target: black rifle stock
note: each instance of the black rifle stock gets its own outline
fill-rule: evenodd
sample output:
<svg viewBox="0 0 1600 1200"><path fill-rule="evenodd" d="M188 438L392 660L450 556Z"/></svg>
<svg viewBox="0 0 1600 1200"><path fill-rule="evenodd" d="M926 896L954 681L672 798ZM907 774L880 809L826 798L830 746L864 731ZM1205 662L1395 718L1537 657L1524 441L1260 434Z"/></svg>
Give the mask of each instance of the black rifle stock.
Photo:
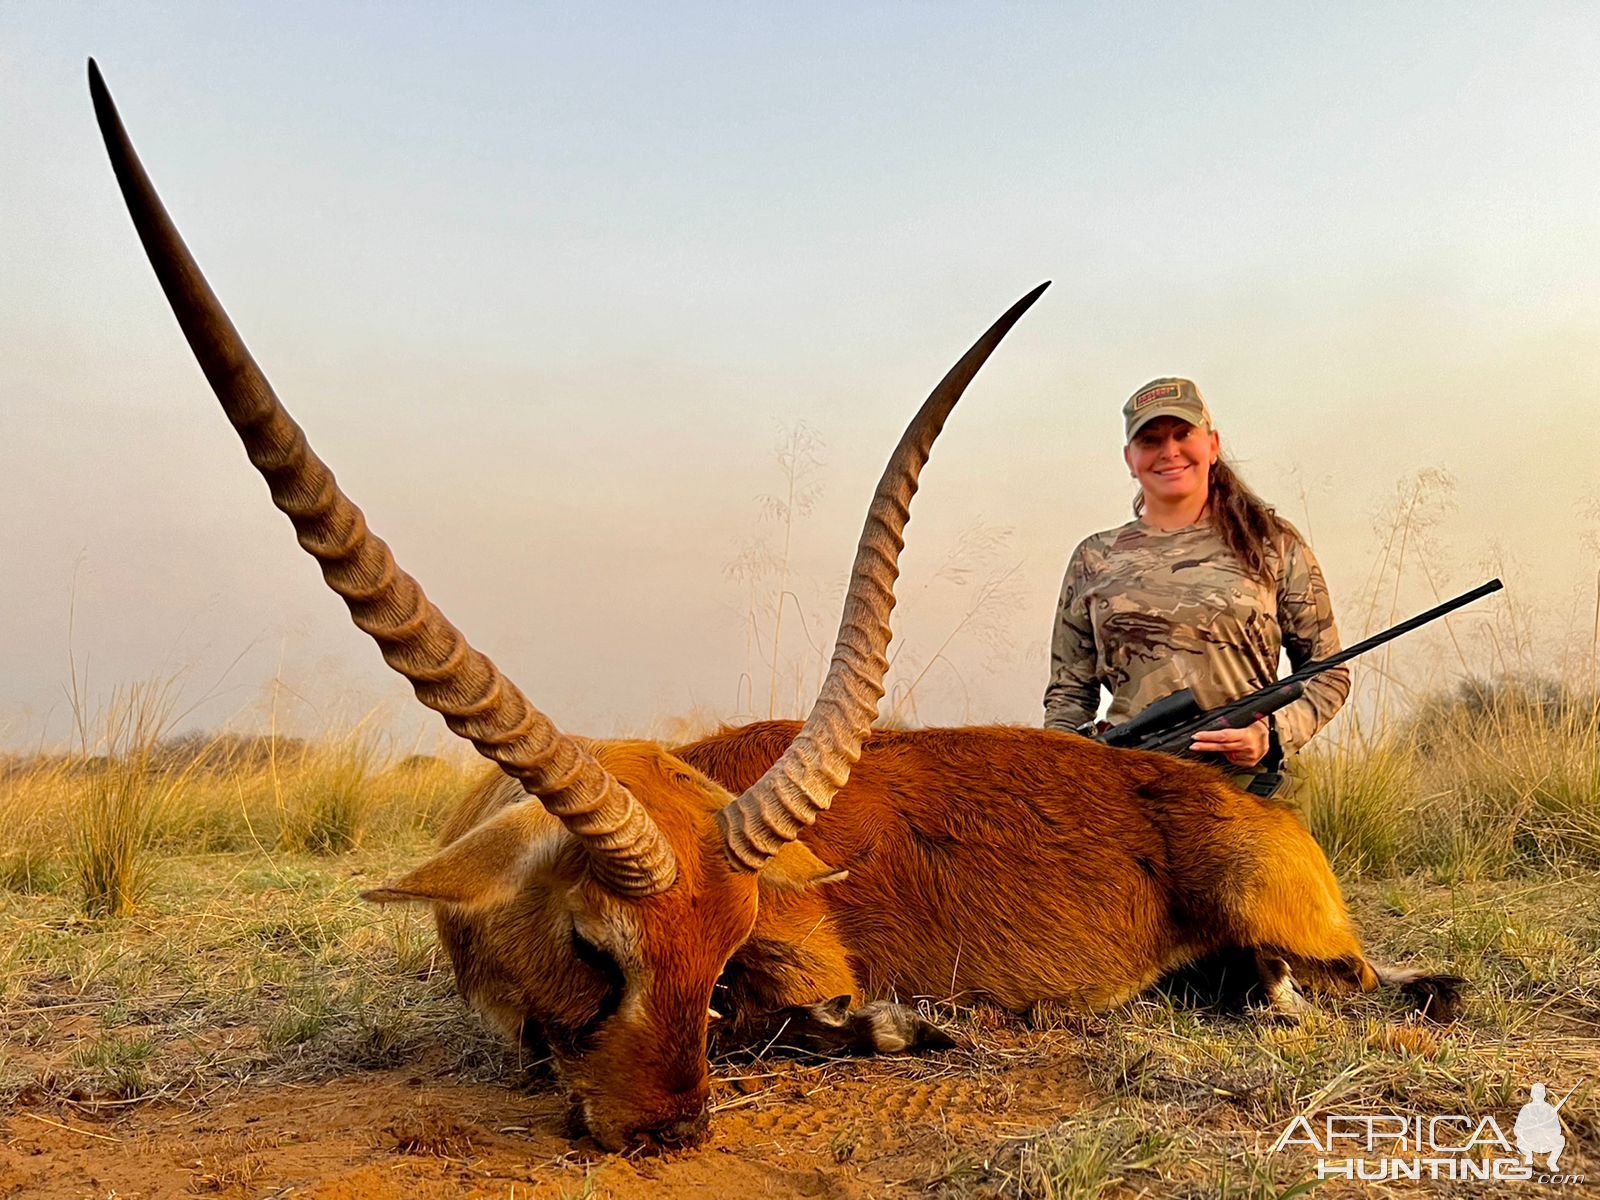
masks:
<svg viewBox="0 0 1600 1200"><path fill-rule="evenodd" d="M1209 710L1202 710L1188 688L1158 700L1124 723L1093 735L1095 739L1114 746L1164 752L1189 757L1200 757L1188 749L1195 733L1245 727L1302 697L1305 681L1496 591L1504 586L1497 578L1319 661L1311 662L1274 683L1231 702Z"/></svg>

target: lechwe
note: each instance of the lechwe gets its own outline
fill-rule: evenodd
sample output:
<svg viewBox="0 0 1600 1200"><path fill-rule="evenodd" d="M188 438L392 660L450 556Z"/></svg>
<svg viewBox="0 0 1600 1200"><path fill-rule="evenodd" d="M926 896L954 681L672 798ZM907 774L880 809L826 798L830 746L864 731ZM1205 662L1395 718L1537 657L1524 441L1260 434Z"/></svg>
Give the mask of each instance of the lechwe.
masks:
<svg viewBox="0 0 1600 1200"><path fill-rule="evenodd" d="M876 489L857 554L832 664L806 725L757 725L671 752L651 742L592 742L562 734L430 604L340 489L271 390L164 213L91 62L91 90L114 170L149 258L208 381L301 542L392 668L501 771L462 803L435 858L369 898L433 903L464 994L508 1033L549 1046L583 1124L606 1146L692 1143L706 1129L708 1025L727 1043L776 1034L801 1047L894 1051L944 1042L942 1033L883 995L983 995L1015 1008L1046 998L1091 1005L1115 1003L1206 951L1236 946L1254 952L1279 1003L1293 999L1289 970L1369 989L1380 976L1364 959L1325 859L1291 814L1238 792L1209 769L1041 730L987 729L870 735L866 757L846 791L880 698L901 535L926 453L965 386L1043 286L1021 299L958 361L911 422ZM1453 996L1448 979L1396 977L1443 1007Z"/></svg>

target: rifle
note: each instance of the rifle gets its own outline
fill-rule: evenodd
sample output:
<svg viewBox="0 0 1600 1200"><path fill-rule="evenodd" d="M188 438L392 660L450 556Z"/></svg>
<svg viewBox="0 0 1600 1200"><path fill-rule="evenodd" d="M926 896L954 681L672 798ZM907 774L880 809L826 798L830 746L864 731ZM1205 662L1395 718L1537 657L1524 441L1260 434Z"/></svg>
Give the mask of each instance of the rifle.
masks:
<svg viewBox="0 0 1600 1200"><path fill-rule="evenodd" d="M1097 733L1090 726L1080 727L1079 732L1112 746L1164 752L1185 757L1199 757L1188 750L1194 734L1204 731L1242 728L1301 698L1307 680L1500 589L1503 583L1497 578L1319 661L1311 662L1274 683L1219 707L1202 711L1189 688L1161 698L1124 723Z"/></svg>

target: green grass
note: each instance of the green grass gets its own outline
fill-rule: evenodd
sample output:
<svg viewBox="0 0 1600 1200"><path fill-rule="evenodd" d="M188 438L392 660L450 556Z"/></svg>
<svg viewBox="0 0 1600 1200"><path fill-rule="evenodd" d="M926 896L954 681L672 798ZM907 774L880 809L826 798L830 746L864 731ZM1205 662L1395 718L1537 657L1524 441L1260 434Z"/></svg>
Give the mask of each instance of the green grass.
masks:
<svg viewBox="0 0 1600 1200"><path fill-rule="evenodd" d="M504 1072L503 1051L460 1003L424 912L373 908L356 893L427 850L425 841L413 836L379 854L352 854L334 864L324 857L220 852L165 861L135 920L85 917L70 890L58 895L0 894L0 1089L90 1104L136 1097L180 1097L231 1081L315 1079L431 1056L471 1074Z"/></svg>
<svg viewBox="0 0 1600 1200"><path fill-rule="evenodd" d="M1038 1200L1095 1200L1120 1188L1157 1183L1159 1166L1174 1153L1174 1139L1164 1131L1143 1125L1137 1116L1127 1112L1089 1110L1070 1115L1039 1134L1008 1144L989 1166L985 1182L1009 1195Z"/></svg>
<svg viewBox="0 0 1600 1200"><path fill-rule="evenodd" d="M1552 709L1507 695L1488 708L1445 703L1425 721L1392 724L1376 745L1326 748L1310 758L1296 802L1334 861L1372 956L1459 973L1471 980L1466 1019L1447 1030L1412 1024L1387 995L1321 998L1307 1019L1291 1026L1183 1007L1156 993L1102 1015L1036 1012L1031 1026L984 1008L945 1012L970 1049L953 1057L773 1065L773 1106L819 1104L839 1082L954 1077L991 1084L996 1114L1039 1069L1082 1080L1082 1101L1020 1127L1003 1119L950 1139L940 1168L922 1168L908 1188L940 1197L1292 1197L1307 1179L1304 1160L1266 1152L1274 1133L1297 1112L1337 1104L1373 1111L1515 1111L1531 1079L1571 1084L1594 1075L1600 1008L1600 789L1591 709L1572 699ZM159 740L138 751L9 764L0 788L0 1109L56 1103L84 1110L223 1095L233 1087L347 1077L398 1066L439 1079L520 1082L527 1066L463 1007L425 911L364 905L358 893L424 857L448 805L481 768L455 760L387 761L378 747L352 733L315 745L236 739L222 756L203 738L181 753ZM828 1127L818 1150L842 1172L869 1170L872 1130ZM1588 1091L1569 1110L1587 1122Z"/></svg>

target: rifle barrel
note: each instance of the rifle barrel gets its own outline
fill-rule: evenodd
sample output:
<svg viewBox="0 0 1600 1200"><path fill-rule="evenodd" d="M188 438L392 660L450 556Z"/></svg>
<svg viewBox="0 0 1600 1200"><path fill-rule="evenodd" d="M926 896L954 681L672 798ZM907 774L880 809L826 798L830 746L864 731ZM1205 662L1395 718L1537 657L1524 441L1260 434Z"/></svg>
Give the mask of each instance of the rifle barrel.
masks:
<svg viewBox="0 0 1600 1200"><path fill-rule="evenodd" d="M1310 663L1282 678L1279 682L1304 679L1363 654L1370 650L1503 588L1502 580L1495 578L1471 590L1323 659Z"/></svg>
<svg viewBox="0 0 1600 1200"><path fill-rule="evenodd" d="M1560 1110L1582 1084L1586 1079L1580 1079L1579 1083L1574 1085L1562 1099L1553 1107L1556 1111Z"/></svg>
<svg viewBox="0 0 1600 1200"><path fill-rule="evenodd" d="M1156 750L1162 742L1186 743L1194 731L1206 728L1218 712L1254 704L1270 693L1282 693L1265 712L1276 711L1297 697L1286 690L1291 685L1301 684L1319 673L1343 663L1504 587L1497 577L1473 589L1330 656L1307 664L1265 687L1214 709L1199 712L1189 689L1162 698L1128 721L1094 736L1096 740L1114 745ZM1174 748L1168 753L1182 753L1181 748Z"/></svg>

